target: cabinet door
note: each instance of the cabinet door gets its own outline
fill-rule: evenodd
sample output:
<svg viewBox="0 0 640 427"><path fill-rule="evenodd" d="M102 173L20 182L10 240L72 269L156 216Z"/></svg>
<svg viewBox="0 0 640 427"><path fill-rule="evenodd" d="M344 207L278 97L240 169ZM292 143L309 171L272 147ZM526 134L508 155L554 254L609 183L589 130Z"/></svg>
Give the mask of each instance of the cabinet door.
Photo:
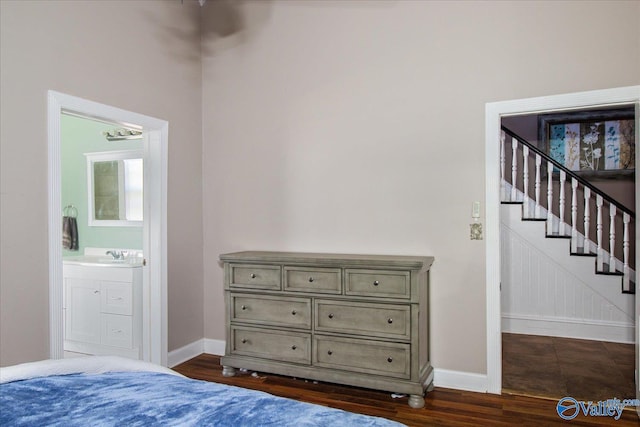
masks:
<svg viewBox="0 0 640 427"><path fill-rule="evenodd" d="M101 301L100 290L100 285L98 281L83 279L65 278L66 316L65 330L67 340L80 341L90 343L99 344L101 339L101 331L100 308Z"/></svg>

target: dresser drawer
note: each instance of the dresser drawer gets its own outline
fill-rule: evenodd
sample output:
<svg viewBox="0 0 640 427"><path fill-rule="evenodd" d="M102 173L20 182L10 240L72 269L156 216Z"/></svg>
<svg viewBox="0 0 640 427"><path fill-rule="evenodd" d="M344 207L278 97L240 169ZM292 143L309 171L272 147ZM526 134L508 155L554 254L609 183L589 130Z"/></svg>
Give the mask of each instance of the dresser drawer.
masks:
<svg viewBox="0 0 640 427"><path fill-rule="evenodd" d="M316 335L314 339L314 349L313 365L322 367L403 378L410 378L410 344L381 342Z"/></svg>
<svg viewBox="0 0 640 427"><path fill-rule="evenodd" d="M311 358L311 339L309 334L263 329L256 329L231 326L231 354L240 355L304 364L310 364Z"/></svg>
<svg viewBox="0 0 640 427"><path fill-rule="evenodd" d="M399 298L410 298L410 273L401 271L368 270L360 269L345 269L345 291L346 295Z"/></svg>
<svg viewBox="0 0 640 427"><path fill-rule="evenodd" d="M364 303L345 301L315 300L315 331L332 332L391 338L409 340L411 327L410 316L410 306Z"/></svg>
<svg viewBox="0 0 640 427"><path fill-rule="evenodd" d="M296 298L261 296L255 295L237 294L231 293L231 321L260 324L275 326L285 326L308 329L311 329L311 300L307 298Z"/></svg>
<svg viewBox="0 0 640 427"><path fill-rule="evenodd" d="M132 283L112 282L101 282L101 312L103 313L127 315L132 315L133 300L132 293Z"/></svg>
<svg viewBox="0 0 640 427"><path fill-rule="evenodd" d="M132 317L128 316L112 314L101 314L101 323L102 327L101 342L102 345L124 348L133 348L133 332Z"/></svg>
<svg viewBox="0 0 640 427"><path fill-rule="evenodd" d="M284 267L284 290L292 291L341 294L341 268L322 268L300 267Z"/></svg>
<svg viewBox="0 0 640 427"><path fill-rule="evenodd" d="M280 266L251 265L245 264L231 264L229 268L230 280L230 288L252 288L259 289L280 290L281 286L281 270Z"/></svg>

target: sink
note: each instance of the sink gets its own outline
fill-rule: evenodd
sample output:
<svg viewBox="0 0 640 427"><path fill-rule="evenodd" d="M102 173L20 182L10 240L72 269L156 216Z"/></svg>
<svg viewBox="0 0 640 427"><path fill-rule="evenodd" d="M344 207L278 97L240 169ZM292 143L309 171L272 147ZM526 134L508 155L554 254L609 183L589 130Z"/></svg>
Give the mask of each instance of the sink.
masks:
<svg viewBox="0 0 640 427"><path fill-rule="evenodd" d="M77 265L96 266L119 267L130 268L142 266L142 257L130 257L126 259L114 259L111 257L84 255L79 256L63 257L63 263Z"/></svg>

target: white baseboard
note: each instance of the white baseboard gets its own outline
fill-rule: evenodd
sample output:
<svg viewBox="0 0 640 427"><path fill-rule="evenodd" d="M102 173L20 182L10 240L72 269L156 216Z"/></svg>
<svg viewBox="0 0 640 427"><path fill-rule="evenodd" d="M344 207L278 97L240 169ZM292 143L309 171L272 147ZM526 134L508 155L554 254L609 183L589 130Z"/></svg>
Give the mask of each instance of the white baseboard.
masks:
<svg viewBox="0 0 640 427"><path fill-rule="evenodd" d="M168 354L167 361L168 367L172 368L203 353L204 351L204 339L200 339L175 350L170 351Z"/></svg>
<svg viewBox="0 0 640 427"><path fill-rule="evenodd" d="M632 323L597 321L586 321L581 319L559 318L544 317L515 314L506 314L502 313L502 332L560 337L624 343L633 344L635 327Z"/></svg>
<svg viewBox="0 0 640 427"><path fill-rule="evenodd" d="M470 373L466 372L441 369L434 369L434 385L438 387L477 392L487 392L487 376L483 374ZM176 366L201 354L224 355L226 342L223 340L205 339L201 339L168 353L168 366L172 367Z"/></svg>
<svg viewBox="0 0 640 427"><path fill-rule="evenodd" d="M222 340L206 339L204 341L204 353L222 356L225 354L226 341Z"/></svg>
<svg viewBox="0 0 640 427"><path fill-rule="evenodd" d="M204 353L218 355L223 355L225 351L225 340L204 339L200 339L168 353L168 366L173 367Z"/></svg>
<svg viewBox="0 0 640 427"><path fill-rule="evenodd" d="M434 385L438 387L476 392L486 393L488 389L487 375L458 371L454 371L443 369L434 369Z"/></svg>

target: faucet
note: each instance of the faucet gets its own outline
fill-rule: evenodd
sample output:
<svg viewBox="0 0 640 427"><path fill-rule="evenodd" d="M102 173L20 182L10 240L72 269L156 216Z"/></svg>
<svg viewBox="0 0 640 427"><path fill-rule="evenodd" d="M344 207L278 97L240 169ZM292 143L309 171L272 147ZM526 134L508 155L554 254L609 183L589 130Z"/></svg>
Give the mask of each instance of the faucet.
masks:
<svg viewBox="0 0 640 427"><path fill-rule="evenodd" d="M112 250L108 250L110 251L106 251L106 254L112 256L114 260L123 260L125 256L125 255L122 251Z"/></svg>

